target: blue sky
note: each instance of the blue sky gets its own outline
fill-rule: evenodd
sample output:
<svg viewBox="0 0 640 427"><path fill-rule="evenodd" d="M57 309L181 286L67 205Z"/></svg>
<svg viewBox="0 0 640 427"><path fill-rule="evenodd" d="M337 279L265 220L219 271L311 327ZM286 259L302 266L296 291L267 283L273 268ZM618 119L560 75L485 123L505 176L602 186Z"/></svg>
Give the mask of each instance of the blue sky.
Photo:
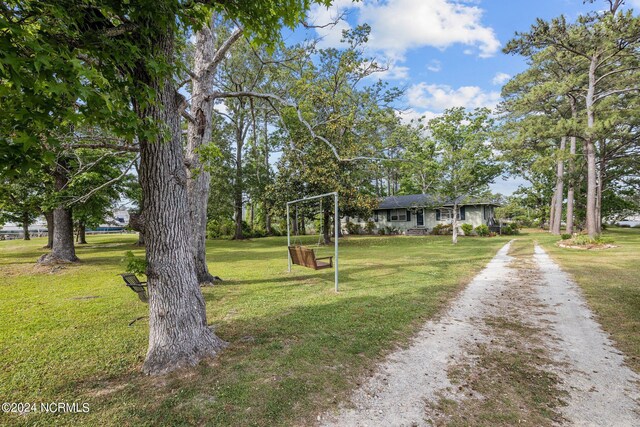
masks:
<svg viewBox="0 0 640 427"><path fill-rule="evenodd" d="M310 36L323 37L319 47L340 47L341 30L366 22L372 27L368 53L391 67L382 78L399 87L406 88L406 94L399 104L408 119L424 115L429 118L440 113L447 108L456 106L477 107L493 107L499 102L501 86L512 76L524 70L527 65L522 58L503 54L500 49L518 32L527 31L537 18L549 19L563 14L572 20L579 14L606 7L606 0L598 0L594 3L584 5L582 0L367 0L354 3L350 0L335 0L330 10L316 5L310 12L309 21L318 25L326 24L343 12L347 18L333 28L310 30ZM522 182L509 180L494 184L493 191L509 194ZM640 0L627 0L628 6L640 11Z"/></svg>

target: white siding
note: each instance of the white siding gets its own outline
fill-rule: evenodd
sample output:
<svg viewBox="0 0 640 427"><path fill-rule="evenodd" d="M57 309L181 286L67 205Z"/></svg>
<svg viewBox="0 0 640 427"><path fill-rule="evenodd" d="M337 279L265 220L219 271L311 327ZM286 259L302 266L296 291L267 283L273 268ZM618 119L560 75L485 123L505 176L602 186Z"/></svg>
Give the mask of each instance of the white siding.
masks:
<svg viewBox="0 0 640 427"><path fill-rule="evenodd" d="M436 209L424 209L424 226L420 227L417 226L417 216L415 212L411 210L410 221L387 221L387 210L378 210L378 220L376 223L376 230L389 226L397 228L403 233L412 228L424 228L430 231L439 224L450 224L450 220L436 220ZM483 205L473 206L465 206L465 221L459 220L457 224L467 223L473 225L474 228L488 222L484 218ZM358 223L364 228L367 222L365 219L350 218L351 223ZM342 223L345 230L346 228L346 223L343 217Z"/></svg>

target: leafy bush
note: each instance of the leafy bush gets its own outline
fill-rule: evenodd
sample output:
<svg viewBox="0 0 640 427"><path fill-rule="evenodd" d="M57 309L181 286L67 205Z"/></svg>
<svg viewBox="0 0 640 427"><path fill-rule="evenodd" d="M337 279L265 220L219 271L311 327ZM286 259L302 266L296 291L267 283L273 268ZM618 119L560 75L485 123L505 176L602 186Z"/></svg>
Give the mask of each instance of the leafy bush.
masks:
<svg viewBox="0 0 640 427"><path fill-rule="evenodd" d="M376 227L374 221L369 220L366 224L365 226L365 230L366 234L373 234L374 231Z"/></svg>
<svg viewBox="0 0 640 427"><path fill-rule="evenodd" d="M465 236L470 236L473 232L473 226L472 224L464 223L460 226Z"/></svg>
<svg viewBox="0 0 640 427"><path fill-rule="evenodd" d="M615 243L613 239L600 236L593 238L586 234L579 234L574 237L571 241L572 244L580 246L592 245L603 244L610 244Z"/></svg>
<svg viewBox="0 0 640 427"><path fill-rule="evenodd" d="M398 232L400 232L398 228L391 226L385 226L385 230L387 235L395 235L400 233Z"/></svg>
<svg viewBox="0 0 640 427"><path fill-rule="evenodd" d="M146 273L147 263L146 258L136 257L132 251L127 251L123 260L126 264L126 271L132 273L139 275L145 275Z"/></svg>
<svg viewBox="0 0 640 427"><path fill-rule="evenodd" d="M235 232L235 224L232 220L228 219L219 221L220 220L212 219L207 224L207 237L212 239L219 238L225 236L232 236Z"/></svg>
<svg viewBox="0 0 640 427"><path fill-rule="evenodd" d="M386 233L386 229L384 228L382 228L378 230L378 234L381 235L385 235Z"/></svg>
<svg viewBox="0 0 640 427"><path fill-rule="evenodd" d="M348 234L353 235L361 234L362 230L362 228L360 224L356 223L348 222L346 227L347 229Z"/></svg>
<svg viewBox="0 0 640 427"><path fill-rule="evenodd" d="M501 228L501 234L506 235L518 235L520 232L517 223L511 223L507 224Z"/></svg>
<svg viewBox="0 0 640 427"><path fill-rule="evenodd" d="M480 225L475 228L475 231L477 235L482 237L486 237L490 235L490 231L488 226L484 224Z"/></svg>
<svg viewBox="0 0 640 427"><path fill-rule="evenodd" d="M563 240L567 240L571 239L572 235L567 233L563 233L562 235L561 233L561 239Z"/></svg>
<svg viewBox="0 0 640 427"><path fill-rule="evenodd" d="M438 224L433 228L432 233L434 235L449 235L453 234L453 229L451 224Z"/></svg>

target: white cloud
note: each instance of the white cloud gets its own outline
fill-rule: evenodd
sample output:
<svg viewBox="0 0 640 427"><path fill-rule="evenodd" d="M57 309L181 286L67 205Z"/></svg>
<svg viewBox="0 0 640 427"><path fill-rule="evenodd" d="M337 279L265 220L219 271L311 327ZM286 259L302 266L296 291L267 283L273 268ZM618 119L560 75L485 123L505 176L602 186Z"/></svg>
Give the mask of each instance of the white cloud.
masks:
<svg viewBox="0 0 640 427"><path fill-rule="evenodd" d="M411 108L405 110L396 112L401 119L404 123L408 123L412 120L416 121L421 118L424 118L423 123L426 124L432 119L438 117L442 115L441 113L437 113L427 110L421 111Z"/></svg>
<svg viewBox="0 0 640 427"><path fill-rule="evenodd" d="M440 61L438 60L433 60L429 62L426 67L429 71L433 72L437 72L441 71L442 67L442 65Z"/></svg>
<svg viewBox="0 0 640 427"><path fill-rule="evenodd" d="M407 96L409 104L412 108L416 108L439 111L455 107L463 107L471 109L482 107L493 109L500 100L500 92L484 92L480 87L474 86L463 86L455 89L447 85L427 84L423 82L412 86L407 91Z"/></svg>
<svg viewBox="0 0 640 427"><path fill-rule="evenodd" d="M358 9L357 23L368 23L372 28L369 40L369 47L384 52L388 57L402 59L408 49L430 46L445 49L455 44L473 47L469 52L477 52L480 57L491 57L500 49L500 44L493 29L483 25L481 21L483 10L474 5L472 1L436 0L366 0L355 4L349 0L336 0L330 9L318 6L312 8L310 15L312 21L318 25L327 23L344 11ZM323 46L338 46L341 38L341 30L349 28L348 24L342 23L331 29L318 29L318 34L324 37Z"/></svg>
<svg viewBox="0 0 640 427"><path fill-rule="evenodd" d="M384 71L379 72L372 75L375 79L388 80L405 80L409 78L409 67L399 65L396 63L391 63L385 66L388 68Z"/></svg>
<svg viewBox="0 0 640 427"><path fill-rule="evenodd" d="M352 27L344 20L338 20L345 11L355 6L352 0L335 0L329 8L316 4L311 7L309 14L309 18L310 24L320 27L327 26L323 28L316 28L315 30L321 40L318 44L319 48L340 47L343 30L348 30ZM328 25L335 22L335 25Z"/></svg>
<svg viewBox="0 0 640 427"><path fill-rule="evenodd" d="M495 85L503 85L511 79L511 75L502 72L498 72L494 77L492 80L492 84Z"/></svg>

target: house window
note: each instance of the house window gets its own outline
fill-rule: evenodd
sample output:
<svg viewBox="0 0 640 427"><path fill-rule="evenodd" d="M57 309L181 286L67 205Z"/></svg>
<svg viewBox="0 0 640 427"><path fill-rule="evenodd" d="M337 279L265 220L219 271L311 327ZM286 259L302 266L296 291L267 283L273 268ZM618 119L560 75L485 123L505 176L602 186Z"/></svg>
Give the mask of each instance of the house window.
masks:
<svg viewBox="0 0 640 427"><path fill-rule="evenodd" d="M396 209L390 211L390 220L393 221L407 221L407 210L405 209Z"/></svg>
<svg viewBox="0 0 640 427"><path fill-rule="evenodd" d="M374 211L374 218L373 216L374 222L378 222L379 220L378 211Z"/></svg>
<svg viewBox="0 0 640 427"><path fill-rule="evenodd" d="M452 217L452 210L448 209L440 209L439 212L440 210L439 220L444 221L451 221Z"/></svg>
<svg viewBox="0 0 640 427"><path fill-rule="evenodd" d="M439 221L451 221L453 218L453 209L441 209L437 210L437 218L435 218ZM456 212L457 216L456 220L465 220L464 206L463 208L458 208Z"/></svg>
<svg viewBox="0 0 640 427"><path fill-rule="evenodd" d="M483 216L484 220L489 220L492 216L493 218L493 207L484 205L483 208Z"/></svg>

